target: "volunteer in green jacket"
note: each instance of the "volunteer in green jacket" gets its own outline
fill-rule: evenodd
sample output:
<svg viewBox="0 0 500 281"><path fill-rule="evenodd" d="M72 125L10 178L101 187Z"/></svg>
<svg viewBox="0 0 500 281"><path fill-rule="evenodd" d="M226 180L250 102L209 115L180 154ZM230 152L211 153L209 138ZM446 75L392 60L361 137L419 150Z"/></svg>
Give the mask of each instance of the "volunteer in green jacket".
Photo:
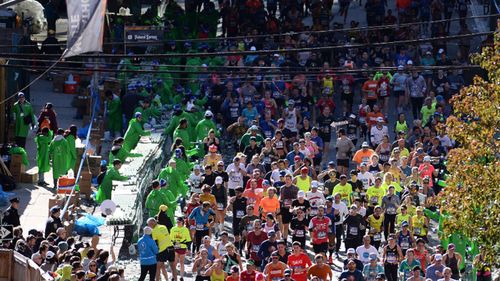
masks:
<svg viewBox="0 0 500 281"><path fill-rule="evenodd" d="M207 110L204 115L205 118L203 120L199 121L195 128L195 130L197 134L197 139L198 141L202 141L208 134L211 129L213 129L217 134L218 135L218 131L216 126L213 120L212 121L213 115L213 113L209 110Z"/></svg>
<svg viewBox="0 0 500 281"><path fill-rule="evenodd" d="M190 149L193 147L188 129L187 130L188 122L186 119L181 119L179 124L175 130L174 131L172 138L174 141L178 138L182 139L182 143L185 148Z"/></svg>
<svg viewBox="0 0 500 281"><path fill-rule="evenodd" d="M113 163L114 159L118 159L122 161L123 164L127 158L130 157L140 157L143 155L139 153L131 153L124 147L123 146L124 142L124 138L120 137L118 137L113 141L113 145L110 151L109 156L109 163Z"/></svg>
<svg viewBox="0 0 500 281"><path fill-rule="evenodd" d="M51 144L52 136L52 131L48 127L44 127L39 134L35 137L35 141L37 146L37 154L36 158L38 169L39 176L38 185L41 186L48 186L44 179L44 173L49 172L50 170L49 147L50 142Z"/></svg>
<svg viewBox="0 0 500 281"><path fill-rule="evenodd" d="M101 184L99 185L97 194L96 195L96 202L100 204L105 200L110 199L111 201L112 195L112 180L119 181L125 181L129 179L127 176L120 175L119 170L122 166L122 162L116 158L113 162L113 167L108 168Z"/></svg>
<svg viewBox="0 0 500 281"><path fill-rule="evenodd" d="M133 150L137 145L142 135L143 136L148 136L152 133L144 130L142 124L141 125L142 119L142 115L140 112L136 112L134 115L135 118L131 119L129 123L129 126L125 134L124 139L124 144L123 146L129 151Z"/></svg>
<svg viewBox="0 0 500 281"><path fill-rule="evenodd" d="M57 189L57 182L60 176L66 175L69 169L70 157L69 147L67 142L63 135L65 131L62 129L58 129L56 135L52 141L49 146L49 155L52 162L53 173L54 185Z"/></svg>
<svg viewBox="0 0 500 281"><path fill-rule="evenodd" d="M107 123L107 130L110 131L112 137L117 137L122 135L123 123L123 115L121 101L119 97L108 90L105 94L107 101L107 116L108 114Z"/></svg>
<svg viewBox="0 0 500 281"><path fill-rule="evenodd" d="M20 92L18 94L18 101L13 104L12 110L12 114L15 119L15 141L18 146L24 148L26 144L26 140L30 127L31 126L35 126L36 122L36 119L34 115L32 106L26 99L24 93Z"/></svg>
<svg viewBox="0 0 500 281"><path fill-rule="evenodd" d="M189 188L181 179L177 169L175 160L172 159L168 162L168 166L161 171L157 179L165 179L169 186L169 190L173 193L174 197L180 195L186 198Z"/></svg>
<svg viewBox="0 0 500 281"><path fill-rule="evenodd" d="M77 126L75 125L71 125L68 131L65 132L65 137L68 144L68 149L70 157L69 160L69 169L74 169L76 173L76 171L75 167L77 158L76 144L75 144L77 136Z"/></svg>
<svg viewBox="0 0 500 281"><path fill-rule="evenodd" d="M160 182L156 180L152 182L152 188L151 192L147 195L145 206L148 211L149 211L149 215L150 217L154 217L158 210L161 205L166 205L169 203L167 198L165 194L160 191Z"/></svg>
<svg viewBox="0 0 500 281"><path fill-rule="evenodd" d="M162 178L159 182L160 184L160 189L159 191L164 195L167 200L167 203L165 204L167 208L166 213L172 224L173 226L173 224L178 203L178 199L172 192L167 184L166 180Z"/></svg>

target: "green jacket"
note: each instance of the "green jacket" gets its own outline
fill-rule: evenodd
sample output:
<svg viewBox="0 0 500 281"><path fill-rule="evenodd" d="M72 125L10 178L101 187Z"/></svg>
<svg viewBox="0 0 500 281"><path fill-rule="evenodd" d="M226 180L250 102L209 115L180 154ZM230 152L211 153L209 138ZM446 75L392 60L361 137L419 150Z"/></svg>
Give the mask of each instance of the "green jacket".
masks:
<svg viewBox="0 0 500 281"><path fill-rule="evenodd" d="M129 151L133 150L137 145L142 135L143 136L148 136L152 133L148 131L144 131L142 124L135 118L134 118L130 120L128 129L127 130L124 137L124 144L123 146Z"/></svg>
<svg viewBox="0 0 500 281"><path fill-rule="evenodd" d="M22 164L26 166L27 167L29 166L29 162L26 151L24 148L20 147L11 147L9 151L11 155L13 154L17 154L21 155L22 159Z"/></svg>
<svg viewBox="0 0 500 281"><path fill-rule="evenodd" d="M180 123L181 119L185 118L188 122L188 130L191 135L194 135L197 122L194 118L192 114L184 111L182 111L179 115L173 114L171 120L170 118L169 124L165 130L165 133L170 136L172 135L174 131Z"/></svg>
<svg viewBox="0 0 500 281"><path fill-rule="evenodd" d="M113 95L113 99L111 101L107 100L107 109L108 115L107 126L109 131L112 132L120 132L122 131L123 123L123 115L122 110L121 101L119 97L115 95Z"/></svg>
<svg viewBox="0 0 500 281"><path fill-rule="evenodd" d="M173 159L176 161L176 170L179 174L181 178L183 181L187 179L191 173L192 168L193 170L194 164L187 161L181 158L174 157Z"/></svg>
<svg viewBox="0 0 500 281"><path fill-rule="evenodd" d="M175 221L175 212L177 208L178 200L177 202L177 197L171 192L170 188L162 188L158 191L163 194L167 200L167 203L165 204L168 208L167 213L167 215L171 220L173 224ZM158 208L157 207L156 213L158 212Z"/></svg>
<svg viewBox="0 0 500 281"><path fill-rule="evenodd" d="M207 137L210 130L212 129L214 130L216 135L219 135L218 132L217 128L215 124L211 119L206 119L206 118L200 121L199 121L195 128L195 130L197 133L197 140L200 141Z"/></svg>
<svg viewBox="0 0 500 281"><path fill-rule="evenodd" d="M52 141L49 146L49 154L51 161L52 159L53 177L54 179L58 179L61 175L66 175L69 169L70 158L70 154L67 140L61 135L56 135Z"/></svg>
<svg viewBox="0 0 500 281"><path fill-rule="evenodd" d="M113 198L112 197L112 182L113 180L118 181L125 181L129 179L127 178L129 177L120 175L119 171L117 170L113 167L109 167L104 177L102 182L99 186L98 191L96 195L96 202L100 204L101 203L105 200Z"/></svg>
<svg viewBox="0 0 500 281"><path fill-rule="evenodd" d="M249 145L250 141L250 137L252 136L250 132L246 132L241 138L240 141L241 147L245 147ZM254 137L256 137L256 141L258 146L262 144L264 142L264 138L259 134L258 134Z"/></svg>
<svg viewBox="0 0 500 281"><path fill-rule="evenodd" d="M49 129L49 135L46 136L42 134L38 134L35 138L35 140L37 148L37 154L36 159L39 172L49 172L50 170L49 148L49 143L50 145L52 137L51 134L50 136L51 132Z"/></svg>
<svg viewBox="0 0 500 281"><path fill-rule="evenodd" d="M170 166L165 168L159 173L158 180L163 179L167 181L169 187L168 188L176 198L179 194L186 198L189 188L183 181L180 176L178 172L171 167Z"/></svg>
<svg viewBox="0 0 500 281"><path fill-rule="evenodd" d="M145 205L146 209L148 209L150 217L154 217L158 212L160 206L163 205L167 205L168 207L169 202L166 195L159 190L154 190L154 189L148 194Z"/></svg>
<svg viewBox="0 0 500 281"><path fill-rule="evenodd" d="M136 112L141 112L142 114L142 120L141 124L143 125L148 122L149 122L150 118L156 118L160 116L161 114L161 112L156 108L151 106L148 108L144 109L141 105L134 110L134 114Z"/></svg>
<svg viewBox="0 0 500 281"><path fill-rule="evenodd" d="M192 142L191 144L191 139L189 135L189 133L187 129L183 129L179 127L178 126L175 130L173 135L172 138L174 140L178 138L181 138L184 146L187 149L191 149L193 146Z"/></svg>
<svg viewBox="0 0 500 281"><path fill-rule="evenodd" d="M26 100L22 106L19 102L14 103L11 112L15 119L15 136L18 137L27 137L30 127L29 125L25 124L24 120L24 116L32 116L32 122L31 126L36 124L36 119L34 115L32 105L28 102Z"/></svg>
<svg viewBox="0 0 500 281"><path fill-rule="evenodd" d="M141 157L142 155L143 154L135 153L130 153L126 148L122 147L116 152L110 151L109 156L109 162L111 166L113 162L116 159L118 159L122 161L122 163L129 157Z"/></svg>
<svg viewBox="0 0 500 281"><path fill-rule="evenodd" d="M77 158L77 154L75 142L76 140L74 136L72 135L68 135L66 138L66 140L68 144L69 156L70 156L69 161L69 169L73 169L75 166Z"/></svg>

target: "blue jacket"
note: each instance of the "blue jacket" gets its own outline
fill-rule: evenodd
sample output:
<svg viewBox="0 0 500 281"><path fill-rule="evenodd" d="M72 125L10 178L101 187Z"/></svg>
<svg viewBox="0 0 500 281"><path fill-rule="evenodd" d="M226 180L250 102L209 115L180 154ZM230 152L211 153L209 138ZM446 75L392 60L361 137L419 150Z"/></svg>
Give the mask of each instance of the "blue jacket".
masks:
<svg viewBox="0 0 500 281"><path fill-rule="evenodd" d="M208 223L209 217L210 215L215 216L215 212L211 209L210 209L206 212L203 215L202 212L203 206L199 206L194 209L193 210L189 216L189 219L194 219L195 221L197 230L208 230L208 227L204 226Z"/></svg>
<svg viewBox="0 0 500 281"><path fill-rule="evenodd" d="M140 264L143 265L152 265L157 263L156 256L158 254L159 250L157 245L150 235L143 235L138 241L137 245L140 259Z"/></svg>

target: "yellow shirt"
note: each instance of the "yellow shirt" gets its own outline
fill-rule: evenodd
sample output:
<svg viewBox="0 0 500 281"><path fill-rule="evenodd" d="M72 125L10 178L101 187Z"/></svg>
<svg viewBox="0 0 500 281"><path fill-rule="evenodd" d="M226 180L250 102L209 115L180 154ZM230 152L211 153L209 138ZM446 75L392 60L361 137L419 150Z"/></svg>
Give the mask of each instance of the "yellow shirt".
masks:
<svg viewBox="0 0 500 281"><path fill-rule="evenodd" d="M353 191L352 186L350 183L346 183L345 185L341 185L340 183L333 188L332 195L335 195L336 193L340 193L341 197L341 201L343 201L346 205L350 205L352 203L351 200L351 195Z"/></svg>
<svg viewBox="0 0 500 281"><path fill-rule="evenodd" d="M296 185L299 189L300 190L304 191L305 193L309 191L310 191L311 181L311 177L309 176L306 177L306 179L302 179L301 176L297 176L296 179Z"/></svg>
<svg viewBox="0 0 500 281"><path fill-rule="evenodd" d="M405 215L404 215L400 213L400 214L397 215L396 220L396 225L399 227L401 227L402 222L405 221L409 223L410 223L410 219L411 217L408 213Z"/></svg>
<svg viewBox="0 0 500 281"><path fill-rule="evenodd" d="M369 216L368 217L368 222L371 228L376 230L377 234L378 233L382 231L382 227L384 219L384 215L382 213L378 219L375 218L373 214Z"/></svg>
<svg viewBox="0 0 500 281"><path fill-rule="evenodd" d="M378 187L372 186L370 187L369 187L366 193L366 196L369 202L370 206L379 205L383 204L382 203L382 198L385 196L386 192L382 187L376 188Z"/></svg>
<svg viewBox="0 0 500 281"><path fill-rule="evenodd" d="M415 215L411 218L412 220L412 231L414 235L419 236L426 236L427 234L427 230L425 227L425 216L417 217L419 216Z"/></svg>
<svg viewBox="0 0 500 281"><path fill-rule="evenodd" d="M187 247L186 243L191 242L191 238L189 229L187 227L183 226L181 227L175 226L171 228L170 235L174 244L175 249L186 249Z"/></svg>
<svg viewBox="0 0 500 281"><path fill-rule="evenodd" d="M156 241L158 245L159 251L160 252L164 251L166 248L171 247L173 246L168 229L163 225L158 224L153 228L152 233L152 239Z"/></svg>
<svg viewBox="0 0 500 281"><path fill-rule="evenodd" d="M395 193L398 194L402 192L403 190L403 189L400 184L394 181L390 183L389 184L385 182L384 181L381 185L381 187L387 194L388 188L391 184L392 185L395 187Z"/></svg>

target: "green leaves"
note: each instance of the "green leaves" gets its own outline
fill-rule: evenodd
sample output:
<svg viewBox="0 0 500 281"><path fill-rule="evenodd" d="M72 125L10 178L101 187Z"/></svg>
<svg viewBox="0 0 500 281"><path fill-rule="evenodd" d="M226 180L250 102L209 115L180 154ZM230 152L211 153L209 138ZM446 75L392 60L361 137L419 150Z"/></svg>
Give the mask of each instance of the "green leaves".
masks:
<svg viewBox="0 0 500 281"><path fill-rule="evenodd" d="M454 110L454 116L449 116L445 126L438 128L446 131L450 137L460 143L461 147L450 151L447 167L450 173L446 181L447 186L435 201L440 208L441 213L447 212L450 217L443 222L443 230L445 235L457 232L461 232L484 248L486 259L493 267L499 267L500 240L500 140L496 137L500 132L500 35L498 31L495 35L495 42L493 47L484 48L481 54L472 55L473 62L481 65L488 72L489 82L479 77L475 77L472 85L463 89L455 96L451 100Z"/></svg>

